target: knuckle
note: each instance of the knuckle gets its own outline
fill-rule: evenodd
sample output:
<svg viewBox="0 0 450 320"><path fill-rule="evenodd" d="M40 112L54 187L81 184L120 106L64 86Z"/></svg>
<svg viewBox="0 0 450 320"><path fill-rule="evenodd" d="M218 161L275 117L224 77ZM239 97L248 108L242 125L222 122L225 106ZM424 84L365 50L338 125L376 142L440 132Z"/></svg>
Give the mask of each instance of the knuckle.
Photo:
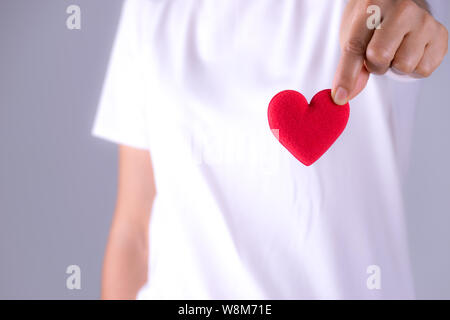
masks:
<svg viewBox="0 0 450 320"><path fill-rule="evenodd" d="M395 18L396 24L399 26L407 21L411 21L414 17L415 20L417 18L421 16L419 15L425 16L426 11L421 9L413 0L399 0L396 4L393 15Z"/></svg>
<svg viewBox="0 0 450 320"><path fill-rule="evenodd" d="M372 64L376 66L382 66L389 65L392 59L392 55L390 51L387 49L380 46L369 46L366 53L366 57L368 61Z"/></svg>
<svg viewBox="0 0 450 320"><path fill-rule="evenodd" d="M404 73L409 74L413 72L414 72L416 66L412 60L403 58L398 58L394 60L393 66L394 68Z"/></svg>
<svg viewBox="0 0 450 320"><path fill-rule="evenodd" d="M408 14L417 9L419 7L411 0L398 0L396 4L396 8L398 11L399 12L403 14Z"/></svg>
<svg viewBox="0 0 450 320"><path fill-rule="evenodd" d="M343 50L345 53L353 55L362 56L365 54L366 47L364 43L361 39L355 38L353 38L349 40L344 44Z"/></svg>
<svg viewBox="0 0 450 320"><path fill-rule="evenodd" d="M434 18L428 12L424 12L421 22L422 26L425 30L431 30L435 29L436 25L436 22Z"/></svg>
<svg viewBox="0 0 450 320"><path fill-rule="evenodd" d="M429 77L433 73L434 69L431 65L432 64L426 63L422 63L416 70L415 72L421 76L425 77Z"/></svg>

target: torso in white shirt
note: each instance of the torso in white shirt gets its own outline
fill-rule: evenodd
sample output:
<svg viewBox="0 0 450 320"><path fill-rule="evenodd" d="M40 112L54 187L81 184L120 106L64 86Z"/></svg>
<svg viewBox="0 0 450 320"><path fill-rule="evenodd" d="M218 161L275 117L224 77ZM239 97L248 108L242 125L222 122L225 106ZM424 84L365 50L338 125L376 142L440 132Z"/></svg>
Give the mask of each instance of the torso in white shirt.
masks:
<svg viewBox="0 0 450 320"><path fill-rule="evenodd" d="M350 118L346 129L330 150L311 167L305 167L277 142L268 126L267 107L272 96L281 90L290 89L301 91L308 100L319 90L330 88L339 56L338 32L345 1L327 0L261 0L257 1L217 0L133 0L126 2L105 85L94 133L116 142L151 150L157 193L150 221L150 258L148 282L139 293L139 298L222 299L270 299L413 298L413 289L409 266L401 188L401 178L406 165L417 83L397 83L386 77L372 77L366 89L350 103Z"/></svg>

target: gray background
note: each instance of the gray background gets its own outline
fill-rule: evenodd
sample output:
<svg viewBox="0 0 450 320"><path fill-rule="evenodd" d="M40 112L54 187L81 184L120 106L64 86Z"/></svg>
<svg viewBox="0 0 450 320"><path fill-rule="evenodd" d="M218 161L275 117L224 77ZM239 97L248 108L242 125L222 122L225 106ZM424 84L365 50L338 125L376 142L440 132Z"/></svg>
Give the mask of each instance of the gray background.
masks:
<svg viewBox="0 0 450 320"><path fill-rule="evenodd" d="M0 9L0 299L94 299L99 297L101 262L114 206L116 180L116 146L89 136L120 12L121 0L35 0L1 0ZM450 86L450 62L448 56L442 67L425 83L421 95L414 135L411 167L405 187L411 253L418 298L450 298L450 139L450 104L448 97ZM66 26L66 7L71 4L78 4L82 11L82 30L68 30ZM67 290L65 269L73 263L81 267L81 290Z"/></svg>

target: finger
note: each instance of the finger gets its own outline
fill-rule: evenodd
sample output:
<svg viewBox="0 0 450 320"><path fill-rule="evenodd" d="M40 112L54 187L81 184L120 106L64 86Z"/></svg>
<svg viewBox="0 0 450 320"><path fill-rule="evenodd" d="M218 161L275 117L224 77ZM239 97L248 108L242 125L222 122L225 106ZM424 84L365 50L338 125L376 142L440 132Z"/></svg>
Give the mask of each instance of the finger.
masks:
<svg viewBox="0 0 450 320"><path fill-rule="evenodd" d="M421 78L428 77L438 68L448 51L448 31L442 25L438 25L435 33L435 37L427 44L425 48L424 53L421 59L413 73L414 76ZM446 41L438 41L438 39L443 39Z"/></svg>
<svg viewBox="0 0 450 320"><path fill-rule="evenodd" d="M443 50L435 47L432 43L426 46L424 54L421 60L415 70L413 74L416 77L420 78L429 77L439 66L445 54Z"/></svg>
<svg viewBox="0 0 450 320"><path fill-rule="evenodd" d="M382 74L386 73L395 57L395 54L401 43L403 38L404 34L397 33L394 37L386 36L384 32L376 31L370 43L366 52L366 65L369 72L375 74Z"/></svg>
<svg viewBox="0 0 450 320"><path fill-rule="evenodd" d="M361 15L351 22L351 25L346 39L342 45L340 60L334 77L332 95L333 99L336 104L342 105L347 103L350 97L350 93L354 91L358 78L364 65L365 54L367 46L373 33L373 31L367 28L365 15Z"/></svg>
<svg viewBox="0 0 450 320"><path fill-rule="evenodd" d="M370 76L370 74L367 70L365 66L363 66L360 73L357 78L357 80L355 86L353 90L350 94L349 96L349 100L350 100L357 96L366 86Z"/></svg>
<svg viewBox="0 0 450 320"><path fill-rule="evenodd" d="M427 43L427 39L423 32L413 32L406 35L403 41L395 54L394 59L391 64L393 69L397 72L401 74L412 74L416 69L424 54Z"/></svg>
<svg viewBox="0 0 450 320"><path fill-rule="evenodd" d="M416 19L416 10L411 5L399 7L386 16L382 22L381 29L377 29L369 42L366 53L366 65L369 72L376 74L384 74L389 68L395 57L397 51L401 45L406 35L411 31L412 25L407 19Z"/></svg>

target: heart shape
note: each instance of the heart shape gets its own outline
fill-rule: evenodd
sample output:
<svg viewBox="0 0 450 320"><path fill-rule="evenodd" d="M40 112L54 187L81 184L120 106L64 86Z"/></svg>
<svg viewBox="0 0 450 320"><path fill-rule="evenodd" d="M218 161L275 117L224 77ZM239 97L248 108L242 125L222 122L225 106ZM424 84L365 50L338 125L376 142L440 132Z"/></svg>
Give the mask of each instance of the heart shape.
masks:
<svg viewBox="0 0 450 320"><path fill-rule="evenodd" d="M319 159L331 146L341 134L345 128L348 121L350 111L348 103L342 106L334 103L331 96L331 90L327 89L319 92L313 97L309 105L302 93L292 90L287 90L280 92L273 97L269 104L268 111L268 117L269 125L279 141L293 156L306 166L309 166Z"/></svg>

